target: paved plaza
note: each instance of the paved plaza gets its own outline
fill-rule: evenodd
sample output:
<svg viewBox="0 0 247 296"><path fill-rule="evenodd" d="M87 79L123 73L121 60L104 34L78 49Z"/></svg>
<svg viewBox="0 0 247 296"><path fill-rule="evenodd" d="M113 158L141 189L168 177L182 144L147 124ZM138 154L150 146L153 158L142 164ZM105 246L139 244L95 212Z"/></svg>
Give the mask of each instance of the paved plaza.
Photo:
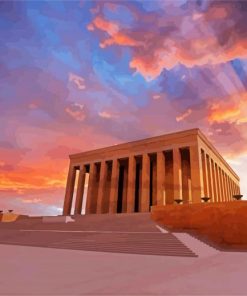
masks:
<svg viewBox="0 0 247 296"><path fill-rule="evenodd" d="M199 257L182 257L128 254L84 251L9 245L0 245L1 268L0 275L0 295L106 295L246 295L247 287L246 277L247 267L247 253L233 252L218 252Z"/></svg>
<svg viewBox="0 0 247 296"><path fill-rule="evenodd" d="M149 218L149 214L119 214L117 215L91 215L77 218L74 223L43 223L38 220L25 220L15 223L2 223L0 230L0 256L1 260L0 283L0 295L90 295L247 295L246 275L247 271L247 252L224 252L206 244L187 233L174 233L157 225Z"/></svg>

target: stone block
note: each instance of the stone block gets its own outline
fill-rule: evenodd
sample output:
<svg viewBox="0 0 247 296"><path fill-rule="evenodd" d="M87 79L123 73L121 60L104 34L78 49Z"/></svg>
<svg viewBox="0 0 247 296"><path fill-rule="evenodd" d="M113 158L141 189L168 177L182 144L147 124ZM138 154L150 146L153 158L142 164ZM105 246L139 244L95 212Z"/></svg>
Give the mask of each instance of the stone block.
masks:
<svg viewBox="0 0 247 296"><path fill-rule="evenodd" d="M64 223L73 222L76 221L69 216L44 216L42 219L42 223Z"/></svg>

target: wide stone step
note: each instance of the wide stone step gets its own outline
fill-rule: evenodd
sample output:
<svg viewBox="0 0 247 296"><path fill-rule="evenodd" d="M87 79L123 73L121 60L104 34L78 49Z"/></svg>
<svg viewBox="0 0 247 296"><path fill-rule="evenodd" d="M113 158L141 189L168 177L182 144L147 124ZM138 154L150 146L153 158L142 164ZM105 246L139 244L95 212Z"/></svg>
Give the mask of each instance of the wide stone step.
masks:
<svg viewBox="0 0 247 296"><path fill-rule="evenodd" d="M47 247L63 249L69 249L89 251L110 252L121 253L155 255L170 256L184 256L195 257L196 255L175 237L170 233L165 234L161 233L126 234L118 233L103 233L99 232L95 233L76 233L70 232L66 233L45 231L46 232L33 231L29 232L25 231L12 231L12 233L9 231L5 233L1 231L0 238L0 243L9 244L27 245L32 246Z"/></svg>

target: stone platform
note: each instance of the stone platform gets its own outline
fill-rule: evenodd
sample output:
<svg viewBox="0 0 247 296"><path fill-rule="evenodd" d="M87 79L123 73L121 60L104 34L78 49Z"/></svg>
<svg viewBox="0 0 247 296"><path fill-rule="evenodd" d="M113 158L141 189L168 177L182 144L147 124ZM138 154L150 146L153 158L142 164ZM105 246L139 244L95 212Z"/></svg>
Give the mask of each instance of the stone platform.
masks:
<svg viewBox="0 0 247 296"><path fill-rule="evenodd" d="M5 224L0 225L0 244L7 244L18 245L66 249L105 252L169 256L173 256L196 257L197 255L178 238L170 232L161 229L150 219L150 213L139 213L135 214L109 214L78 216L73 217L74 223L68 223L54 222L51 218L50 223L44 223L39 219L34 220L30 219L24 220L18 222Z"/></svg>

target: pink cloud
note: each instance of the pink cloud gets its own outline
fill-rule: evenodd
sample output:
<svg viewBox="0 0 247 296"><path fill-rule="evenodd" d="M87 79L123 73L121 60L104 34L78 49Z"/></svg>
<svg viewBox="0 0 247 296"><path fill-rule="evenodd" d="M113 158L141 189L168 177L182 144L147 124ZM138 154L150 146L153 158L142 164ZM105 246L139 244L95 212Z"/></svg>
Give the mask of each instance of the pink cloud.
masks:
<svg viewBox="0 0 247 296"><path fill-rule="evenodd" d="M108 21L104 19L104 18L100 16L96 16L92 22L92 23L88 24L87 28L89 31L93 31L96 29L106 32L111 37L104 40L100 42L100 47L103 48L112 45L133 46L137 46L138 42L123 32L120 31L120 25L115 22Z"/></svg>
<svg viewBox="0 0 247 296"><path fill-rule="evenodd" d="M85 83L85 82L84 78L80 76L73 73L69 73L69 81L74 83L79 90L84 90L86 88Z"/></svg>
<svg viewBox="0 0 247 296"><path fill-rule="evenodd" d="M112 36L117 33L119 32L119 25L115 22L111 22L106 20L102 17L100 16L96 16L91 24L92 25L96 28L103 31L107 32L110 36Z"/></svg>
<svg viewBox="0 0 247 296"><path fill-rule="evenodd" d="M84 105L74 103L75 104L73 104L69 107L67 107L65 108L65 112L68 114L73 118L78 121L84 121L85 117L86 119L86 114L84 110Z"/></svg>
<svg viewBox="0 0 247 296"><path fill-rule="evenodd" d="M187 111L185 112L179 116L176 117L176 121L178 122L183 120L189 116L192 112L192 110L191 109L187 109L189 110L185 110Z"/></svg>
<svg viewBox="0 0 247 296"><path fill-rule="evenodd" d="M40 203L43 201L41 199L35 198L33 199L21 199L21 202L26 203Z"/></svg>
<svg viewBox="0 0 247 296"><path fill-rule="evenodd" d="M129 64L129 67L144 76L147 81L153 80L159 76L164 69L169 70L180 64L190 68L196 66L220 64L230 61L236 58L247 58L247 38L238 27L244 26L237 18L241 12L231 3L219 3L210 3L209 9L204 13L191 13L191 15L185 15L181 13L181 17L166 15L165 19L159 14L150 16L150 18L143 16L143 28L135 27L123 29L120 24L105 19L98 14L92 22L94 28L108 33L109 37L100 42L100 46L104 48L115 45L122 46L128 46L132 48L133 56ZM229 36L227 41L219 42L228 31ZM139 12L139 21L141 18L141 12Z"/></svg>
<svg viewBox="0 0 247 296"><path fill-rule="evenodd" d="M208 118L209 123L217 122L218 123L224 122L226 121L230 123L237 123L235 124L247 123L247 92L242 92L244 93L238 93L231 96L223 100L219 100L217 104L212 104L209 111Z"/></svg>
<svg viewBox="0 0 247 296"><path fill-rule="evenodd" d="M116 118L119 117L115 114L112 114L112 113L105 111L100 112L98 113L100 117L108 119L112 118Z"/></svg>

